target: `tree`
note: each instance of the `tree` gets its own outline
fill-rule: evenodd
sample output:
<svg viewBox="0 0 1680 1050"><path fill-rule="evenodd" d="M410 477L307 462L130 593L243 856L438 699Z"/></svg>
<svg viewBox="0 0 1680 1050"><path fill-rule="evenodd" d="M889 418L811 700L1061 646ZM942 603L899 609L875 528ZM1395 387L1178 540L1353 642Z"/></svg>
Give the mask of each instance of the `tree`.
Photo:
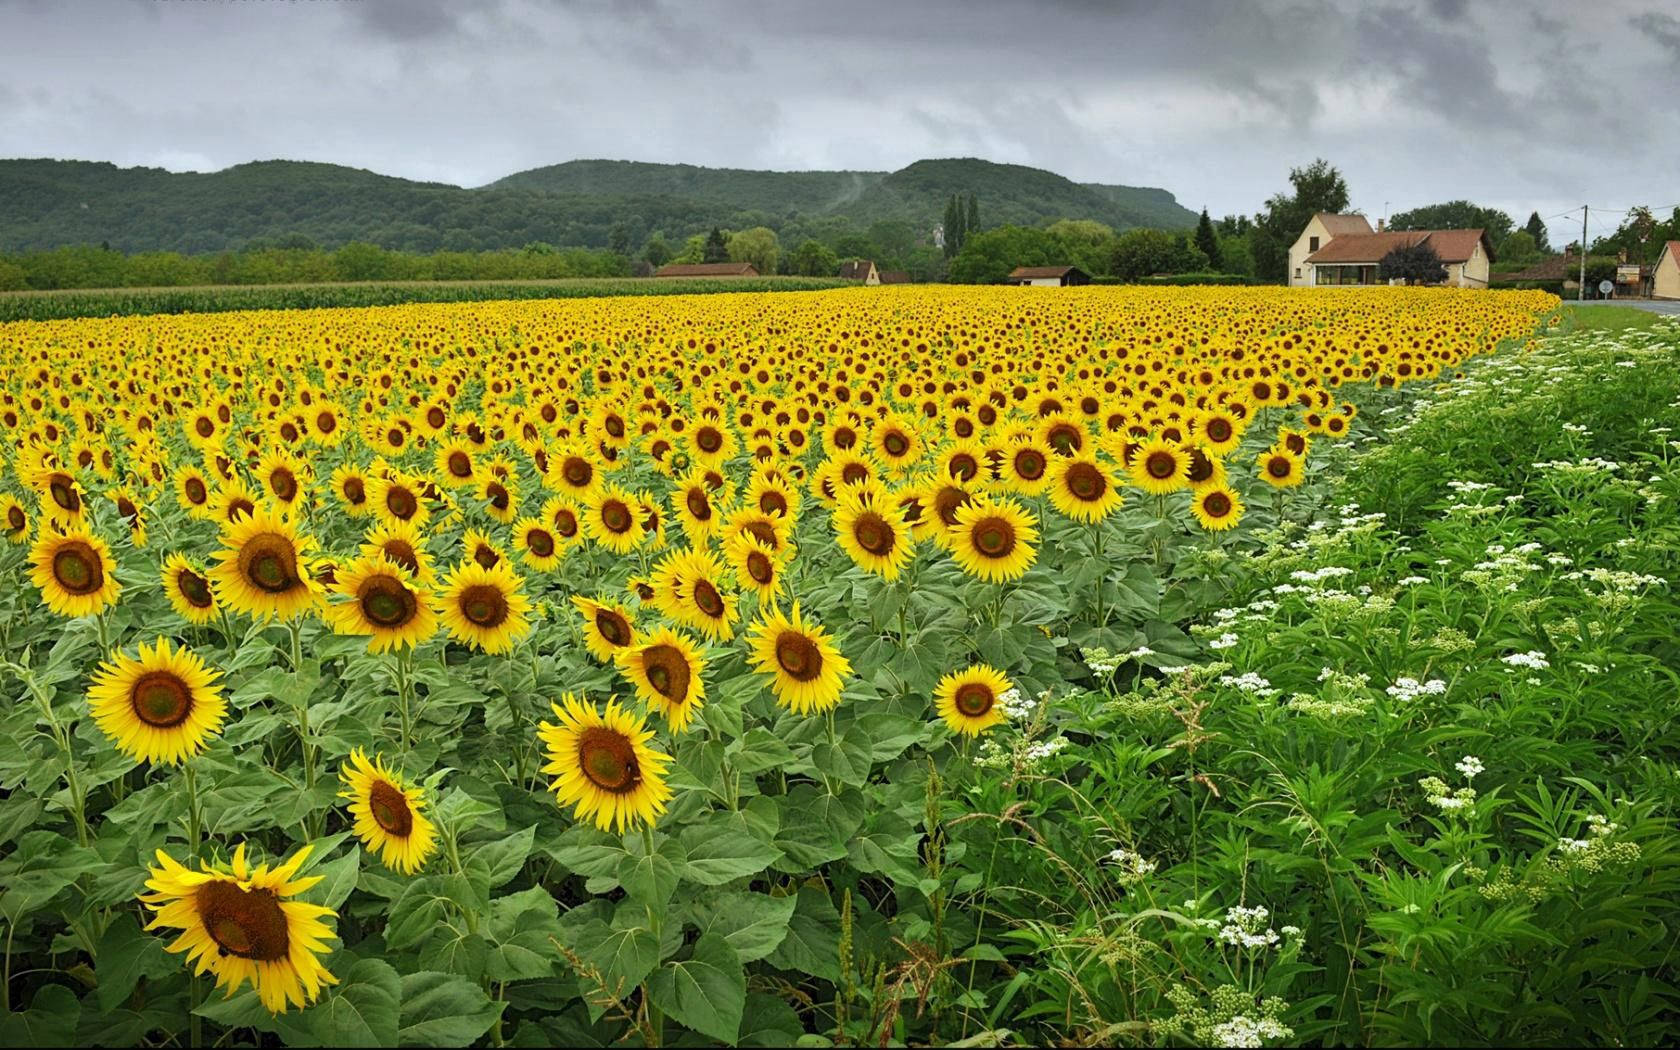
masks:
<svg viewBox="0 0 1680 1050"><path fill-rule="evenodd" d="M1265 210L1256 215L1249 233L1255 275L1264 280L1282 281L1287 278L1288 250L1312 216L1320 212L1339 214L1346 211L1349 203L1348 187L1341 173L1326 160L1320 158L1303 168L1292 168L1289 177L1294 192L1277 194L1267 200Z"/></svg>
<svg viewBox="0 0 1680 1050"><path fill-rule="evenodd" d="M1378 278L1383 281L1402 280L1407 284L1437 284L1446 279L1446 270L1436 250L1423 239L1414 244L1393 249L1380 260L1378 267Z"/></svg>
<svg viewBox="0 0 1680 1050"><path fill-rule="evenodd" d="M1108 225L1092 220L1075 220L1063 219L1051 225L1047 231L1063 245L1063 257L1058 261L1075 264L1091 275L1106 275L1110 273L1115 237L1114 231Z"/></svg>
<svg viewBox="0 0 1680 1050"><path fill-rule="evenodd" d="M775 275L780 253L778 234L767 227L759 226L735 233L729 237L727 247L728 261L751 263L760 275Z"/></svg>
<svg viewBox="0 0 1680 1050"><path fill-rule="evenodd" d="M1110 269L1113 276L1130 281L1156 273L1171 272L1180 256L1178 243L1172 235L1163 231L1148 229L1134 229L1119 235L1114 245Z"/></svg>
<svg viewBox="0 0 1680 1050"><path fill-rule="evenodd" d="M1466 200L1455 200L1421 207L1397 213L1390 218L1389 227L1397 231L1443 229L1485 229L1492 244L1500 244L1514 229L1515 223L1508 214L1496 209L1482 207Z"/></svg>
<svg viewBox="0 0 1680 1050"><path fill-rule="evenodd" d="M815 239L807 239L789 256L789 272L800 276L831 277L838 273L839 259L835 252Z"/></svg>
<svg viewBox="0 0 1680 1050"><path fill-rule="evenodd" d="M1209 266L1216 271L1223 270L1223 260L1220 243L1207 210L1204 206L1194 236L1195 246L1206 256Z"/></svg>
<svg viewBox="0 0 1680 1050"><path fill-rule="evenodd" d="M669 262L672 254L670 246L666 241L662 232L656 232L649 239L643 250L643 257L649 265L657 269Z"/></svg>
<svg viewBox="0 0 1680 1050"><path fill-rule="evenodd" d="M623 221L613 223L609 230L607 246L610 251L619 255L628 255L630 243L630 232L629 225Z"/></svg>
<svg viewBox="0 0 1680 1050"><path fill-rule="evenodd" d="M964 217L963 227L965 237L980 232L977 201L977 195L971 192L968 196Z"/></svg>
<svg viewBox="0 0 1680 1050"><path fill-rule="evenodd" d="M1007 225L969 237L958 254L950 262L949 279L954 282L980 284L999 283L1017 266L1053 265L1063 261L1062 255L1065 249L1061 241L1047 230Z"/></svg>
<svg viewBox="0 0 1680 1050"><path fill-rule="evenodd" d="M1547 227L1538 215L1537 211L1533 211L1524 227L1525 231L1532 237L1537 250L1542 253L1550 253Z"/></svg>
<svg viewBox="0 0 1680 1050"><path fill-rule="evenodd" d="M966 239L966 210L959 195L953 194L948 200L944 215L944 229L945 253L948 258L954 258L960 251Z"/></svg>
<svg viewBox="0 0 1680 1050"><path fill-rule="evenodd" d="M1527 263L1537 260L1541 254L1532 235L1525 229L1520 229L1511 233L1498 248L1499 262L1510 264Z"/></svg>
<svg viewBox="0 0 1680 1050"><path fill-rule="evenodd" d="M705 239L701 261L707 263L715 263L729 261L728 239L721 229L714 226Z"/></svg>

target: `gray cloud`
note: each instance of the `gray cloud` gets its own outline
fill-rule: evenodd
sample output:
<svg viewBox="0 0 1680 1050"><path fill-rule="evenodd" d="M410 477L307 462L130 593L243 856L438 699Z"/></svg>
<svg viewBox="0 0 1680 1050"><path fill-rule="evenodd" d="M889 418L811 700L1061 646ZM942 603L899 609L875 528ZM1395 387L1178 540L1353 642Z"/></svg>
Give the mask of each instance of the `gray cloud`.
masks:
<svg viewBox="0 0 1680 1050"><path fill-rule="evenodd" d="M1460 196L1543 215L1576 204L1670 203L1680 115L1648 86L1674 80L1680 21L1638 0L1544 0L1516 16L1457 0L1188 0L1173 4L1060 0L988 5L954 0L856 0L810 4L771 0L362 0L253 4L228 0L12 0L0 3L0 156L67 156L199 170L278 156L342 163L407 177L478 185L517 170L579 157L617 157L739 167L892 169L926 156L974 155L1049 168L1077 180L1158 185L1217 213L1253 210L1285 183L1288 168L1325 155L1347 173L1357 205L1374 214Z"/></svg>

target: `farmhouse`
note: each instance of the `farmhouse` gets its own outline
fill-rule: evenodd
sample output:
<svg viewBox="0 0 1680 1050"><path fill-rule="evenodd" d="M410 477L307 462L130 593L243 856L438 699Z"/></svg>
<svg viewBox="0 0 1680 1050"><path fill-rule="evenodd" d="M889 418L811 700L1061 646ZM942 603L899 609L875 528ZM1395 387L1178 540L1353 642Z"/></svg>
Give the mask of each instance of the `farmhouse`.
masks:
<svg viewBox="0 0 1680 1050"><path fill-rule="evenodd" d="M1076 266L1050 266L1018 267L1011 272L1006 279L1007 284L1025 286L1072 286L1089 284L1090 276Z"/></svg>
<svg viewBox="0 0 1680 1050"><path fill-rule="evenodd" d="M724 277L755 277L759 275L755 267L749 262L723 262L725 263L669 264L661 268L655 274L656 278Z"/></svg>
<svg viewBox="0 0 1680 1050"><path fill-rule="evenodd" d="M881 283L880 275L872 261L866 260L851 260L842 264L839 271L839 276L844 279L859 281L866 285L877 285Z"/></svg>
<svg viewBox="0 0 1680 1050"><path fill-rule="evenodd" d="M1671 240L1666 243L1658 257L1653 273L1652 286L1652 297L1664 299L1680 299L1680 240Z"/></svg>
<svg viewBox="0 0 1680 1050"><path fill-rule="evenodd" d="M1494 253L1484 229L1395 231L1374 230L1363 216L1316 213L1290 250L1289 279L1290 286L1369 285L1380 283L1376 272L1383 257L1396 249L1425 243L1435 250L1446 269L1445 285L1486 288Z"/></svg>

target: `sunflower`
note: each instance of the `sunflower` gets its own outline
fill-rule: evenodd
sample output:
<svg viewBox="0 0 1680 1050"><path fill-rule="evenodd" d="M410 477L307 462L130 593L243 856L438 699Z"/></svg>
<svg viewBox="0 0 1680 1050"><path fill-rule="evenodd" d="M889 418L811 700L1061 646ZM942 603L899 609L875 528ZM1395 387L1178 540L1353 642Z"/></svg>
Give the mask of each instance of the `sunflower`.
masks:
<svg viewBox="0 0 1680 1050"><path fill-rule="evenodd" d="M1173 492L1188 485L1190 455L1179 445L1160 437L1154 437L1142 444L1133 455L1130 464L1130 472L1133 483L1148 493L1161 495Z"/></svg>
<svg viewBox="0 0 1680 1050"><path fill-rule="evenodd" d="M724 545L723 552L725 560L734 573L737 587L754 594L761 605L776 600L781 590L786 559L750 533L739 533Z"/></svg>
<svg viewBox="0 0 1680 1050"><path fill-rule="evenodd" d="M1243 432L1242 423L1228 411L1216 408L1202 413L1195 422L1195 433L1209 451L1217 455L1224 455L1233 451L1240 445Z"/></svg>
<svg viewBox="0 0 1680 1050"><path fill-rule="evenodd" d="M20 545L28 541L30 529L30 518L27 510L19 500L8 494L0 495L0 529L13 544Z"/></svg>
<svg viewBox="0 0 1680 1050"><path fill-rule="evenodd" d="M367 474L358 466L347 463L337 468L331 476L330 483L333 492L347 513L354 518L373 514L375 510L369 499L370 480Z"/></svg>
<svg viewBox="0 0 1680 1050"><path fill-rule="evenodd" d="M1056 457L1050 467L1049 488L1051 502L1058 512L1073 520L1088 523L1100 522L1121 505L1122 499L1118 483L1105 466L1092 455L1081 454L1070 457Z"/></svg>
<svg viewBox="0 0 1680 1050"><path fill-rule="evenodd" d="M643 718L623 709L616 701L609 701L604 712L565 693L561 704L551 705L559 724L541 723L539 733L549 760L541 770L553 776L550 787L561 805L570 805L577 820L592 820L601 831L625 832L642 823L651 824L664 812L672 794L664 778L672 757L647 746L653 735Z"/></svg>
<svg viewBox="0 0 1680 1050"><path fill-rule="evenodd" d="M565 548L554 534L551 526L542 519L525 517L514 525L514 545L521 553L521 560L528 566L539 571L549 572L561 563Z"/></svg>
<svg viewBox="0 0 1680 1050"><path fill-rule="evenodd" d="M586 446L573 441L559 449L550 459L550 468L546 480L555 490L581 504L587 502L600 482L600 472L590 458Z"/></svg>
<svg viewBox="0 0 1680 1050"><path fill-rule="evenodd" d="M250 868L243 844L236 849L230 867L202 865L202 871L191 871L160 850L145 886L152 892L140 895L141 902L156 913L146 930L169 928L184 931L166 950L185 954L197 974L212 973L229 997L249 980L263 1005L272 1013L283 1013L291 1006L306 1007L318 997L323 987L338 982L319 962L334 932L320 920L337 915L331 909L291 899L320 883L322 876L295 877L313 848L304 845L288 861L271 870L266 863Z"/></svg>
<svg viewBox="0 0 1680 1050"><path fill-rule="evenodd" d="M383 556L408 572L420 586L430 586L436 577L430 557L425 548L425 537L420 528L411 523L399 521L381 521L368 531L360 548L360 554L373 557Z"/></svg>
<svg viewBox="0 0 1680 1050"><path fill-rule="evenodd" d="M196 466L187 466L178 470L175 476L175 488L180 505L186 509L191 516L202 519L207 518L213 493L210 483L205 473Z"/></svg>
<svg viewBox="0 0 1680 1050"><path fill-rule="evenodd" d="M950 547L953 557L965 572L991 582L1001 582L1022 576L1035 559L1038 534L1031 515L1012 499L978 499L962 506L957 512L957 524L951 531Z"/></svg>
<svg viewBox="0 0 1680 1050"><path fill-rule="evenodd" d="M687 637L668 627L661 627L642 638L639 644L616 650L615 661L642 701L662 714L672 733L684 732L696 710L703 706L705 694L702 673L706 664L698 647Z"/></svg>
<svg viewBox="0 0 1680 1050"><path fill-rule="evenodd" d="M1198 488L1193 495L1191 506L1192 513L1202 528L1208 531L1223 531L1234 527L1240 520L1244 512L1243 505L1235 492L1223 484Z"/></svg>
<svg viewBox="0 0 1680 1050"><path fill-rule="evenodd" d="M502 524L511 524L516 519L518 511L517 487L511 479L492 475L482 478L477 488L478 496L484 503L485 512L493 519Z"/></svg>
<svg viewBox="0 0 1680 1050"><path fill-rule="evenodd" d="M592 493L585 506L585 529L593 540L613 553L624 554L635 548L645 536L637 520L635 502L627 493L613 485L603 485Z"/></svg>
<svg viewBox="0 0 1680 1050"><path fill-rule="evenodd" d="M66 617L94 615L115 604L121 587L114 574L115 566L105 541L93 533L78 529L61 535L43 528L30 553L32 582L41 590L44 602L51 611Z"/></svg>
<svg viewBox="0 0 1680 1050"><path fill-rule="evenodd" d="M374 513L387 522L401 522L419 526L425 524L430 512L423 499L422 486L416 481L398 472L393 472L390 477L374 477L369 479L368 496Z"/></svg>
<svg viewBox="0 0 1680 1050"><path fill-rule="evenodd" d="M947 674L939 681L934 693L936 710L951 731L974 737L986 729L1006 721L1006 715L999 701L1002 696L1014 688L1001 672L985 665L974 665L964 670Z"/></svg>
<svg viewBox="0 0 1680 1050"><path fill-rule="evenodd" d="M173 649L168 639L159 637L154 648L139 645L137 659L116 652L95 673L87 695L91 715L102 732L113 741L119 751L137 761L174 765L203 751L210 737L220 732L227 706L215 682L218 673L207 668L200 658L186 648Z"/></svg>
<svg viewBox="0 0 1680 1050"><path fill-rule="evenodd" d="M312 610L320 599L320 587L302 568L304 559L313 547L313 539L299 532L287 514L265 506L223 529L219 564L210 570L219 599L233 610L260 620L278 619L289 620Z"/></svg>
<svg viewBox="0 0 1680 1050"><path fill-rule="evenodd" d="M255 510L261 498L259 494L241 478L235 477L224 482L217 488L206 508L205 517L223 525L231 524L250 516Z"/></svg>
<svg viewBox="0 0 1680 1050"><path fill-rule="evenodd" d="M333 605L324 616L338 633L356 635L371 635L369 651L375 653L398 648L415 646L429 639L437 631L437 619L430 596L417 588L414 578L407 570L386 558L365 555L337 570L334 591L350 600Z"/></svg>
<svg viewBox="0 0 1680 1050"><path fill-rule="evenodd" d="M114 504L120 519L127 527L132 544L136 547L145 547L147 539L146 509L140 505L140 499L132 489L126 485L107 492L107 497Z"/></svg>
<svg viewBox="0 0 1680 1050"><path fill-rule="evenodd" d="M178 552L167 556L162 569L162 581L165 593L175 611L190 623L197 625L208 623L219 607L207 575L189 561L185 555Z"/></svg>
<svg viewBox="0 0 1680 1050"><path fill-rule="evenodd" d="M802 617L799 605L795 602L790 616L785 616L777 609L770 609L752 629L749 660L758 671L772 675L772 689L779 703L798 714L805 715L830 710L839 703L845 679L851 672L851 666L821 626Z"/></svg>
<svg viewBox="0 0 1680 1050"><path fill-rule="evenodd" d="M615 603L595 600L574 595L571 600L583 619L585 644L592 656L603 664L613 663L617 651L637 644L638 634L628 610Z"/></svg>
<svg viewBox="0 0 1680 1050"><path fill-rule="evenodd" d="M467 529L462 538L462 546L466 558L486 569L490 569L505 561L506 557L501 547L484 531L477 529Z"/></svg>
<svg viewBox="0 0 1680 1050"><path fill-rule="evenodd" d="M502 654L511 650L515 642L529 633L531 604L521 590L520 581L504 559L489 568L469 559L461 563L444 579L438 601L441 620L451 637L492 654Z"/></svg>
<svg viewBox="0 0 1680 1050"><path fill-rule="evenodd" d="M1001 465L1001 479L1005 488L1022 495L1033 496L1042 493L1049 484L1048 472L1052 454L1048 448L1032 440L1012 442L1004 447Z"/></svg>
<svg viewBox="0 0 1680 1050"><path fill-rule="evenodd" d="M902 507L891 497L868 499L866 492L854 488L843 491L833 517L833 524L840 546L857 566L886 580L895 580L913 552L913 545Z"/></svg>
<svg viewBox="0 0 1680 1050"><path fill-rule="evenodd" d="M724 585L725 569L719 558L710 551L677 551L663 560L653 579L656 592L655 604L674 620L701 632L714 641L727 641L734 636L734 623L739 619L738 597L727 592Z"/></svg>
<svg viewBox="0 0 1680 1050"><path fill-rule="evenodd" d="M1299 486L1304 479L1302 460L1283 447L1275 445L1257 455L1257 463L1260 477L1270 485L1279 489Z"/></svg>
<svg viewBox="0 0 1680 1050"><path fill-rule="evenodd" d="M425 806L420 788L406 784L400 775L386 766L381 755L370 761L359 747L353 750L339 772L344 788L339 797L348 799L355 833L367 849L377 852L386 868L410 876L421 868L438 847L436 827L422 812Z"/></svg>
<svg viewBox="0 0 1680 1050"><path fill-rule="evenodd" d="M458 488L472 486L477 476L473 446L463 439L453 438L439 445L434 456L436 474L446 486Z"/></svg>
<svg viewBox="0 0 1680 1050"><path fill-rule="evenodd" d="M33 480L33 487L39 495L42 508L53 521L66 525L75 525L81 521L85 510L85 502L79 485L73 476L66 471L49 469L41 472Z"/></svg>
<svg viewBox="0 0 1680 1050"><path fill-rule="evenodd" d="M291 505L305 494L308 481L306 467L289 452L277 450L270 452L262 458L256 469L256 474L269 494L282 505Z"/></svg>

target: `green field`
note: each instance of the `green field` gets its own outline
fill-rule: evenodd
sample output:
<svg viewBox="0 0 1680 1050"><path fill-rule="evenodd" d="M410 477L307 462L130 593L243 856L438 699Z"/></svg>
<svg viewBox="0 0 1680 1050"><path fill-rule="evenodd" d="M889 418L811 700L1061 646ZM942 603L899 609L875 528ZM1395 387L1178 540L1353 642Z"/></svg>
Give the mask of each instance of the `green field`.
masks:
<svg viewBox="0 0 1680 1050"><path fill-rule="evenodd" d="M832 278L778 277L669 279L629 278L454 282L367 282L260 286L210 286L179 288L91 289L0 293L0 322L157 314L204 313L246 310L384 306L420 303L769 291L810 291L850 286L853 282Z"/></svg>

